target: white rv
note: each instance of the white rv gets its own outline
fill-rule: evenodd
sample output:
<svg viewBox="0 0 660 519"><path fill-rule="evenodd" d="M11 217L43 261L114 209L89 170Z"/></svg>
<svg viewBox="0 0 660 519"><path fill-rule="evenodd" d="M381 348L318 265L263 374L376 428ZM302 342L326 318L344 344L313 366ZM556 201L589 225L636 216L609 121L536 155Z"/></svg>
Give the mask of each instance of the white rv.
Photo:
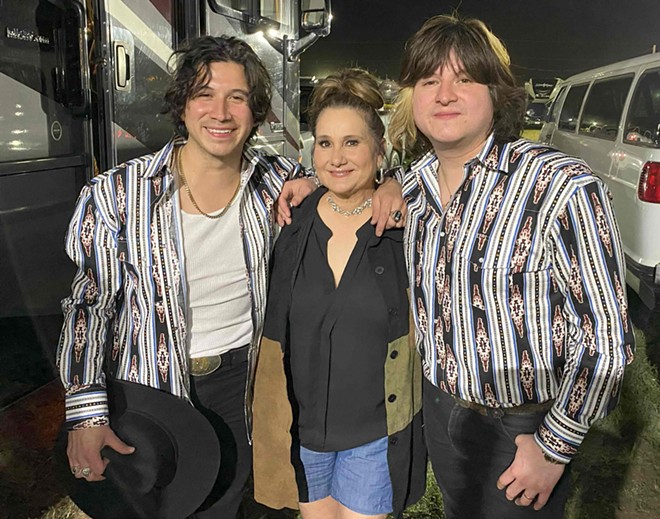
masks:
<svg viewBox="0 0 660 519"><path fill-rule="evenodd" d="M172 124L162 113L162 97L168 78L168 57L183 40L202 34L237 36L247 41L263 59L274 81L273 109L258 132L257 145L294 158L300 156L299 103L299 56L307 47L330 32L330 0L0 0L0 293L1 332L12 334L10 317L26 316L37 327L41 316L60 314L60 300L68 293L74 267L63 251L64 237L79 189L93 174L160 147L172 136ZM42 341L53 351L58 337L51 332ZM7 379L0 368L0 385Z"/></svg>

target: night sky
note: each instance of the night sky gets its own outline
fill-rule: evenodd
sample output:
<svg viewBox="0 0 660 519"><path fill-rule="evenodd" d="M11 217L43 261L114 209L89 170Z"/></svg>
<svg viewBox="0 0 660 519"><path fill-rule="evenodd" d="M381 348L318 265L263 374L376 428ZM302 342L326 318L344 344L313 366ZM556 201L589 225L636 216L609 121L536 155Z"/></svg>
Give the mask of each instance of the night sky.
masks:
<svg viewBox="0 0 660 519"><path fill-rule="evenodd" d="M660 53L660 0L462 0L447 1L433 0L332 0L333 17L332 34L319 41L302 55L302 74L322 77L333 71L346 66L360 66L381 77L398 78L402 50L405 42L430 15L450 13L455 8L461 15L480 18L503 40L511 55L514 72L521 81L531 78L563 78L588 69L651 52L654 43Z"/></svg>

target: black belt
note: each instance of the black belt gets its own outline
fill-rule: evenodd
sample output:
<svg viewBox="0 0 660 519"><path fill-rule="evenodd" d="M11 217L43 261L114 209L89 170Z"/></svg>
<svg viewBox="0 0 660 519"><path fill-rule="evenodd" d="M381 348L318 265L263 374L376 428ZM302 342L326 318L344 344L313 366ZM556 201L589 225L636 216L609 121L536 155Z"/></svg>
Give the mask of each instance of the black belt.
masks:
<svg viewBox="0 0 660 519"><path fill-rule="evenodd" d="M546 412L552 407L554 400L550 400L542 403L528 403L510 407L491 407L464 400L452 395L449 396L460 406L474 411L483 416L489 416L498 418L504 415L519 415Z"/></svg>
<svg viewBox="0 0 660 519"><path fill-rule="evenodd" d="M247 361L249 352L249 344L238 348L233 349L221 354L214 355L189 359L189 371L192 376L202 376L210 374L222 367L231 367Z"/></svg>

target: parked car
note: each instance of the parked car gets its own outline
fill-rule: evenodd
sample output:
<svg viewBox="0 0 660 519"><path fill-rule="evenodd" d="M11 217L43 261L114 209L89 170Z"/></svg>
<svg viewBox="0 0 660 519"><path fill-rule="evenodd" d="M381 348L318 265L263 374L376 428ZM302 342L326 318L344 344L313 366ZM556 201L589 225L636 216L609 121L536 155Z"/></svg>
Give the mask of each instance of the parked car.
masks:
<svg viewBox="0 0 660 519"><path fill-rule="evenodd" d="M547 113L548 105L548 101L533 101L528 104L524 119L524 129L541 129L542 127Z"/></svg>
<svg viewBox="0 0 660 519"><path fill-rule="evenodd" d="M660 174L660 54L651 54L588 71L563 80L539 139L569 154L581 157L608 186L618 221L626 260L626 282L649 308L658 308L660 303Z"/></svg>

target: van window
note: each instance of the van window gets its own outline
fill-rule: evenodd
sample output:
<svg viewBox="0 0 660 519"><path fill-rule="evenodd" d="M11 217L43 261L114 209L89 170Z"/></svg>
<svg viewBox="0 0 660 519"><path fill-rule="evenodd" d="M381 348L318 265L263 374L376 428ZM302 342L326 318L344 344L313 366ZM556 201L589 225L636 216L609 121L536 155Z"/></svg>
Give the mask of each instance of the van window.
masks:
<svg viewBox="0 0 660 519"><path fill-rule="evenodd" d="M547 122L556 122L558 119L560 110L562 105L561 101L566 89L564 86L559 91L553 102L550 108L549 115L547 118Z"/></svg>
<svg viewBox="0 0 660 519"><path fill-rule="evenodd" d="M588 85L585 84L571 87L564 101L560 115L558 125L559 129L572 131L576 129L578 116Z"/></svg>
<svg viewBox="0 0 660 519"><path fill-rule="evenodd" d="M632 75L595 82L589 92L580 121L579 133L609 140L615 140L626 100L632 80Z"/></svg>
<svg viewBox="0 0 660 519"><path fill-rule="evenodd" d="M624 142L646 147L660 148L660 68L643 74L637 84L630 107L627 120L625 125Z"/></svg>

